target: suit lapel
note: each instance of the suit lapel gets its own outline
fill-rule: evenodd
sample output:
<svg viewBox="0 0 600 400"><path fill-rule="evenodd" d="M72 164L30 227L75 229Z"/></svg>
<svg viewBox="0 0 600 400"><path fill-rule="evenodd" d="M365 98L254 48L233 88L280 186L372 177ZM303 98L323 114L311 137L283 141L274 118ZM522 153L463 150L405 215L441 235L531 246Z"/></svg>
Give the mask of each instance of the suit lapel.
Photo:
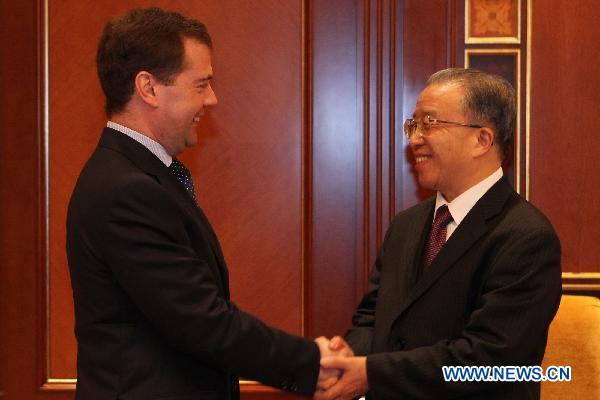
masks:
<svg viewBox="0 0 600 400"><path fill-rule="evenodd" d="M503 177L478 201L442 248L438 255L424 272L411 291L406 300L398 311L396 319L401 314L412 304L416 301L432 286L440 279L447 270L455 266L462 255L472 247L476 241L484 235L489 229L487 221L500 213L513 190ZM423 237L421 247L412 246L416 254L422 254L425 240ZM416 256L417 268L422 269L422 257ZM432 209L427 224L431 223L433 211ZM425 235L426 237L430 229L428 225Z"/></svg>
<svg viewBox="0 0 600 400"><path fill-rule="evenodd" d="M183 185L168 171L168 168L164 167L159 173L157 178L161 184L168 188L171 193L176 193L176 197L181 206L186 210L191 217L199 220L202 229L205 237L207 238L216 257L220 264L225 265L224 257L217 237L211 225L203 211L194 201Z"/></svg>
<svg viewBox="0 0 600 400"><path fill-rule="evenodd" d="M217 261L220 276L223 283L223 287L227 298L229 298L228 274L223 254L217 237L211 225L203 211L194 201L185 188L169 171L167 167L163 165L164 166L156 177L162 185L166 187L169 192L176 194L176 198L179 203L186 211L191 219L198 221L204 238L206 238Z"/></svg>
<svg viewBox="0 0 600 400"><path fill-rule="evenodd" d="M406 238L407 243L399 261L402 268L396 268L396 277L395 282L402 282L402 291L405 295L401 299L403 305L407 297L420 279L422 274L422 260L425 243L431 229L431 224L435 203L435 197L423 203L423 210L415 216L411 216L409 223L405 228L407 232L411 232Z"/></svg>
<svg viewBox="0 0 600 400"><path fill-rule="evenodd" d="M389 332L394 321L404 307L418 282L421 273L422 255L425 239L429 233L435 202L435 197L418 205L419 209L404 216L397 224L402 227L398 229L399 235L387 244L388 248L383 248L385 264L390 263L391 268L387 268L380 284L380 295L385 296L385 300L378 304L378 316L375 322L375 332ZM372 346L374 351L381 351L387 348L389 339L387 335L374 335Z"/></svg>
<svg viewBox="0 0 600 400"><path fill-rule="evenodd" d="M166 187L173 193L177 193L176 197L181 206L185 209L190 217L199 222L199 226L204 236L208 241L212 251L216 258L226 298L229 299L228 273L223 254L217 236L202 209L196 204L183 185L177 181L165 166L163 173L159 174L158 178L160 183Z"/></svg>
<svg viewBox="0 0 600 400"><path fill-rule="evenodd" d="M169 171L167 167L153 154L144 146L126 135L106 127L100 141L99 146L110 148L121 153L131 160L136 166L146 173L155 177L160 184L166 188L169 193L173 193L176 200L188 214L191 219L197 221L200 229L203 235L209 243L218 265L219 274L226 297L229 299L228 274L223 254L216 235L204 213L195 203L186 190Z"/></svg>

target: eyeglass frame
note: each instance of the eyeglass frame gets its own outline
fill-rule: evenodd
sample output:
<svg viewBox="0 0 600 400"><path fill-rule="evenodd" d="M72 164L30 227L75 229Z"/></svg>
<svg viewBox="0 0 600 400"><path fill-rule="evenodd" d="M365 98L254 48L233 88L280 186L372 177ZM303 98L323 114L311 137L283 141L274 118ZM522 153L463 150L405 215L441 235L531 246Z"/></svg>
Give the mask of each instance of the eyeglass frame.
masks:
<svg viewBox="0 0 600 400"><path fill-rule="evenodd" d="M430 115L426 115L420 119L420 121L414 118L407 118L404 122L403 127L403 131L405 136L409 141L412 136L416 134L417 130L421 132L419 137L424 136L428 136L430 133L426 134L423 132L429 131L430 127L439 124L449 124L457 126L467 127L474 128L481 128L485 127L480 125L474 124L468 124L434 118L433 119ZM411 121L415 123L415 128L410 134L407 130L408 125ZM428 123L429 126L427 130L424 130L425 125L423 122L423 118L427 118L429 122ZM419 125L421 127L419 130Z"/></svg>

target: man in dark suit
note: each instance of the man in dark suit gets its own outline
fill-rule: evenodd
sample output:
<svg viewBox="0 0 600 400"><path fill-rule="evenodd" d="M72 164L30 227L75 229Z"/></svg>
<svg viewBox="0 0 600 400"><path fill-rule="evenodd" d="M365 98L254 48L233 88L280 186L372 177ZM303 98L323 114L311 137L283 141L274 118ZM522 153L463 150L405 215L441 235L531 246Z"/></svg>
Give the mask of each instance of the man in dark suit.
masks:
<svg viewBox="0 0 600 400"><path fill-rule="evenodd" d="M239 399L238 375L299 394L313 395L320 371L320 354L328 351L324 340L312 341L285 333L240 310L229 300L228 273L218 240L205 215L196 203L190 172L174 157L197 142L196 128L205 107L218 102L212 88L211 39L203 24L174 13L152 8L134 10L106 25L98 47L97 68L104 93L109 121L97 147L81 172L69 204L67 223L67 249L75 307L76 336L78 341L78 379L76 397L80 399L123 399L138 400L161 399Z"/></svg>
<svg viewBox="0 0 600 400"><path fill-rule="evenodd" d="M331 340L332 349L349 345L357 356L348 359L334 358L322 360L322 366L343 369L343 377L330 390L316 394L318 399L344 399L366 394L369 399L540 399L539 382L453 382L444 380L442 366L540 366L545 349L548 327L556 312L561 297L560 243L551 225L544 215L515 192L503 176L501 164L510 147L515 126L516 110L514 90L504 79L473 70L449 69L432 74L417 102L413 117L405 122L404 128L415 162L414 166L420 186L438 191L436 196L398 214L390 226L370 277L368 289L353 318L353 326L344 339Z"/></svg>

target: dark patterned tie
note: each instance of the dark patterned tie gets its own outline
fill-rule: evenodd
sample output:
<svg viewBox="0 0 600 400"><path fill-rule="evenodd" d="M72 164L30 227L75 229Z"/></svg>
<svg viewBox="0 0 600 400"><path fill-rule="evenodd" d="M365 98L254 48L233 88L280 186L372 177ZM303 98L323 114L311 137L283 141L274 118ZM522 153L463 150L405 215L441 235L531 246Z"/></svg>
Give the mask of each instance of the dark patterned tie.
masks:
<svg viewBox="0 0 600 400"><path fill-rule="evenodd" d="M435 258L445 243L447 234L447 226L453 219L448 209L447 205L443 205L437 210L430 233L426 247L424 259L424 266L428 267Z"/></svg>
<svg viewBox="0 0 600 400"><path fill-rule="evenodd" d="M171 165L169 167L170 171L185 188L196 204L197 202L196 195L192 177L190 172L184 164L180 162L177 158L173 157Z"/></svg>

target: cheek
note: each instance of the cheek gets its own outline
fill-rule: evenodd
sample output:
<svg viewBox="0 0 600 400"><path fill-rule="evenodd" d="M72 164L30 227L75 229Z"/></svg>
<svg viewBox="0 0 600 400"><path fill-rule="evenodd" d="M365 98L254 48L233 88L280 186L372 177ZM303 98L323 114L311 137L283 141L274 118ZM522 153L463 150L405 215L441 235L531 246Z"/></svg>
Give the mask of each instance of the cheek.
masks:
<svg viewBox="0 0 600 400"><path fill-rule="evenodd" d="M452 140L440 144L438 147L439 156L443 161L444 164L453 165L460 162L465 159L466 150L466 145L458 140Z"/></svg>

